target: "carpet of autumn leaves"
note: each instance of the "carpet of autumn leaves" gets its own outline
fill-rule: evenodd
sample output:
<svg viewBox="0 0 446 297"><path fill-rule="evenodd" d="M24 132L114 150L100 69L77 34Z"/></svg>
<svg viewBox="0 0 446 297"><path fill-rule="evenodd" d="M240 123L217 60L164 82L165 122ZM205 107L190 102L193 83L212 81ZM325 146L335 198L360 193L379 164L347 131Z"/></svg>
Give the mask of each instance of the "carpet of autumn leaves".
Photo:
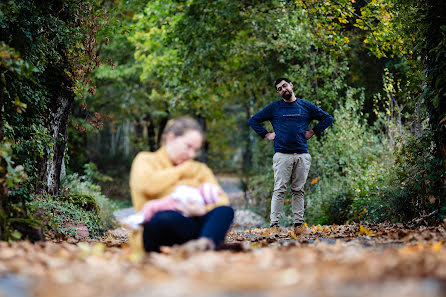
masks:
<svg viewBox="0 0 446 297"><path fill-rule="evenodd" d="M166 249L161 253L153 253L146 255L132 253L126 242L126 233L121 230L113 230L101 239L80 242L76 240L55 242L49 241L32 244L24 241L12 243L0 242L0 296L98 296L301 296L443 296L446 292L446 232L444 226L407 228L402 225L362 225L352 224L336 226L310 226L307 234L295 236L290 229L273 230L256 228L238 229L236 225L227 235L226 243L243 243L244 251L223 250L219 251L190 251L181 246Z"/></svg>

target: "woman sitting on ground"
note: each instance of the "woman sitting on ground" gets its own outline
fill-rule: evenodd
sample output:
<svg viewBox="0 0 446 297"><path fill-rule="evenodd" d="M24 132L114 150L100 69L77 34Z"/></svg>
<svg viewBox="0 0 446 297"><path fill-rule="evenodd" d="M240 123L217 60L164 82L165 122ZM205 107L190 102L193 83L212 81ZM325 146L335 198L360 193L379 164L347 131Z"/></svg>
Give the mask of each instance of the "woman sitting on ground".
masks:
<svg viewBox="0 0 446 297"><path fill-rule="evenodd" d="M143 249L148 252L159 251L161 246L170 246L187 242L191 240L199 240L202 247L213 249L223 242L234 216L234 210L228 206L229 200L218 184L212 172L205 164L192 160L200 149L204 139L204 134L198 122L191 118L182 117L168 122L162 136L162 146L157 152L140 152L133 161L130 176L130 186L133 205L137 212L144 212L144 208L151 204L146 202L156 199L165 199L183 186L187 186L199 189L201 185L210 183L219 188L218 196L209 203L200 203L176 199L174 204L168 204L174 210L162 210L150 215L150 220L143 220L140 229L134 233L131 244L137 248Z"/></svg>

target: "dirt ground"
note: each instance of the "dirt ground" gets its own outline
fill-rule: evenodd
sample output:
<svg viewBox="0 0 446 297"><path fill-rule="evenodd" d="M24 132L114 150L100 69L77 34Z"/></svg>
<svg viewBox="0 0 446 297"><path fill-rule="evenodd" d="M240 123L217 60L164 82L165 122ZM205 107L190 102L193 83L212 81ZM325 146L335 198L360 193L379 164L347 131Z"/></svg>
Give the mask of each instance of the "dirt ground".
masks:
<svg viewBox="0 0 446 297"><path fill-rule="evenodd" d="M25 241L12 243L0 242L0 297L18 297L87 296L194 296L198 297L305 296L446 296L446 232L444 226L407 228L402 225L369 225L310 226L307 234L295 236L290 229L277 230L233 227L227 236L226 243L243 245L243 250L197 251L187 249L183 246L166 249L162 252L143 255L131 252L127 245L127 233L122 229L113 230L99 240L80 241L73 239L58 242L48 241L33 244Z"/></svg>

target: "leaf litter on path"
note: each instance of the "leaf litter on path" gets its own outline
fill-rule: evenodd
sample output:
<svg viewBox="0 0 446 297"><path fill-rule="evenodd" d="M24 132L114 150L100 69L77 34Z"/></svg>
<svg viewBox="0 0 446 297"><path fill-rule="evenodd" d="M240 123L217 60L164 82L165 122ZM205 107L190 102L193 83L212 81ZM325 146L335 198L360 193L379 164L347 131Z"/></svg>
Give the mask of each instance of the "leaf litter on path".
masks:
<svg viewBox="0 0 446 297"><path fill-rule="evenodd" d="M26 286L26 296L77 296L226 296L414 296L443 296L446 291L446 233L443 226L408 229L401 225L377 224L350 225L310 226L306 234L295 236L290 228L283 228L276 231L264 228L254 228L242 230L234 229L229 232L226 241L230 243L243 243L245 250L241 252L227 250L219 251L183 252L181 246L168 249L163 253L152 253L145 255L134 255L126 245L125 233L113 232L101 240L74 243L49 241L32 244L25 241L12 243L0 242L0 296L10 296L17 284L11 280L20 278Z"/></svg>

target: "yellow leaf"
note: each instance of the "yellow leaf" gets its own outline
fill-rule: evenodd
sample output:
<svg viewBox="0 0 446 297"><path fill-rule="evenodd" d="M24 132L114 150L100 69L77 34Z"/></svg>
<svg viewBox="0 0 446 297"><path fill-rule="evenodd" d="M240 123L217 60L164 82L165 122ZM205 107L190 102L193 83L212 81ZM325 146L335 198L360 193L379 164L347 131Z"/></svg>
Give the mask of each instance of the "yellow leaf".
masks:
<svg viewBox="0 0 446 297"><path fill-rule="evenodd" d="M366 228L362 225L360 225L360 231L356 234L361 235L365 235L370 236L374 234L373 231Z"/></svg>
<svg viewBox="0 0 446 297"><path fill-rule="evenodd" d="M133 263L139 263L144 257L144 252L132 251L128 256L128 260Z"/></svg>
<svg viewBox="0 0 446 297"><path fill-rule="evenodd" d="M435 242L437 243L433 244L432 248L431 246L432 251L436 253L442 248L443 244L442 242Z"/></svg>
<svg viewBox="0 0 446 297"><path fill-rule="evenodd" d="M318 226L313 226L313 228L316 232L324 230L323 229L321 225L316 225Z"/></svg>

